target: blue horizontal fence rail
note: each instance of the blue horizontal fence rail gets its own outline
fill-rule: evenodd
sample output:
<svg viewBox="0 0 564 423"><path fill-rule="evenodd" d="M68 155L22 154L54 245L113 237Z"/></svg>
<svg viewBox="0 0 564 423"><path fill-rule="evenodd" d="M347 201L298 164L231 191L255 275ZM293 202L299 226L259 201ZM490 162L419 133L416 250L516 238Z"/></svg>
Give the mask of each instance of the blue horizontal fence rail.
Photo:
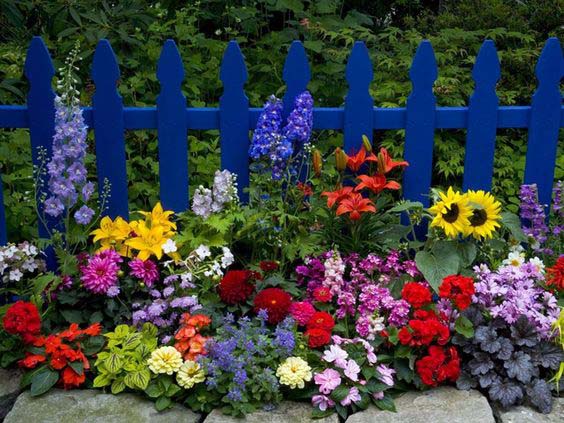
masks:
<svg viewBox="0 0 564 423"><path fill-rule="evenodd" d="M413 88L404 108L376 108L368 88L374 77L368 50L362 41L354 43L344 75L349 87L343 107L314 108L314 129L343 130L345 150L360 149L362 133L372 138L374 130L406 129L405 157L410 163L403 176L404 198L428 205L432 171L434 132L438 129L467 129L465 167L463 188L491 190L496 132L498 128L528 128L528 143L524 182L537 184L541 204L550 204L560 127L564 127L564 110L560 85L564 70L561 46L557 38L549 38L536 64L537 87L530 106L500 106L494 87L502 74L493 40L485 41L478 54L472 73L476 87L467 107L437 107L432 87L439 73L430 41L423 41L416 51L409 74ZM160 185L160 196L165 208L179 212L188 209L188 131L220 129L221 166L237 174L242 200L247 198L243 190L249 183L249 164L248 159L249 131L255 128L261 108L250 108L244 88L248 76L243 54L235 41L228 43L218 75L225 87L217 108L192 108L187 106L181 87L185 76L180 54L173 40L166 41L157 65L157 78L162 86L154 107L128 107L123 105L117 84L120 74L117 60L107 40L101 40L96 48L92 68L92 77L96 87L92 107L83 107L85 122L94 132L96 148L98 181L101 190L105 177L112 186L106 214L128 216L126 165L124 131L129 130L156 129L158 134ZM25 66L25 74L30 83L27 105L0 105L0 128L29 128L34 160L37 165L37 148L51 149L54 121L52 79L54 72L49 52L40 37L34 37L29 48ZM286 85L284 114L288 114L295 97L306 88L311 78L310 68L304 47L298 40L291 44L283 71L283 79ZM6 243L5 209L0 200L0 243ZM46 235L46 228L39 227L40 235Z"/></svg>

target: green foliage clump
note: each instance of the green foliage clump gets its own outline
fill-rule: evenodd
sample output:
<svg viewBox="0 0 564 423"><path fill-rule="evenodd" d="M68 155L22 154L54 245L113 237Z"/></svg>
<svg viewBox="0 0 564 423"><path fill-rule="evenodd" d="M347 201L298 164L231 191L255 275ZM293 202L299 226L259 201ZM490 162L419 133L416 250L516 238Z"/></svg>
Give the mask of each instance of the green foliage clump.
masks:
<svg viewBox="0 0 564 423"><path fill-rule="evenodd" d="M157 346L157 328L149 323L145 323L139 332L135 327L124 325L118 325L113 332L104 334L108 341L103 351L99 353L95 365L98 375L94 380L93 386L99 388L111 385L111 394L117 394L128 388L134 390L144 390L148 387L151 377L147 362L152 352Z"/></svg>

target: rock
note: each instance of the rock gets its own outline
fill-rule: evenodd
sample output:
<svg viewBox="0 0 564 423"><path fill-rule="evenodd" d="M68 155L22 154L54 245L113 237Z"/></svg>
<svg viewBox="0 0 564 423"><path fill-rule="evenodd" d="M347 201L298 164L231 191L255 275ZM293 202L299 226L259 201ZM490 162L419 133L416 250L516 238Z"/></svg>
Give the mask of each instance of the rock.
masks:
<svg viewBox="0 0 564 423"><path fill-rule="evenodd" d="M450 387L442 387L424 392L408 392L395 400L397 413L380 410L373 406L366 410L355 414L347 419L347 423L419 423L423 422L434 423L495 423L493 413L486 398L476 390L463 391Z"/></svg>
<svg viewBox="0 0 564 423"><path fill-rule="evenodd" d="M122 423L126 422L145 423L197 423L200 419L199 415L179 405L167 411L159 412L155 409L153 403L137 395L131 394L110 395L97 390L74 390L70 391L54 390L42 396L33 399L28 391L20 395L10 412L5 419L5 423Z"/></svg>
<svg viewBox="0 0 564 423"><path fill-rule="evenodd" d="M564 398L555 398L553 405L552 412L549 414L543 414L538 412L533 409L524 406L514 407L506 411L496 409L498 418L501 423L560 423L564 422Z"/></svg>
<svg viewBox="0 0 564 423"><path fill-rule="evenodd" d="M23 373L21 370L10 370L0 369L0 421L2 421L9 412L21 391L20 384Z"/></svg>
<svg viewBox="0 0 564 423"><path fill-rule="evenodd" d="M257 411L248 415L243 419L239 419L229 416L223 415L220 410L215 410L210 413L204 421L204 423L236 423L240 422L255 423L299 423L308 422L331 423L338 423L338 418L336 414L330 416L322 419L311 419L312 407L309 403L283 402L271 411Z"/></svg>

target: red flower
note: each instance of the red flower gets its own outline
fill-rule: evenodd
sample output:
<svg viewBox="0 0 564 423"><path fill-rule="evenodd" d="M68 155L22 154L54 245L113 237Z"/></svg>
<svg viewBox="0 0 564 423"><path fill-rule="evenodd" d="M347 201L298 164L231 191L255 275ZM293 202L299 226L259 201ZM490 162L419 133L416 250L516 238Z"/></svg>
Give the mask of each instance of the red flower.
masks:
<svg viewBox="0 0 564 423"><path fill-rule="evenodd" d="M38 309L34 304L22 301L18 301L9 307L3 319L3 325L6 332L13 335L18 335L22 338L24 343L31 344L40 333L41 327L41 321Z"/></svg>
<svg viewBox="0 0 564 423"><path fill-rule="evenodd" d="M353 187L343 187L335 191L330 191L322 192L322 196L327 196L327 208L333 208L334 204L339 203L344 199L348 197L353 191Z"/></svg>
<svg viewBox="0 0 564 423"><path fill-rule="evenodd" d="M367 212L376 212L376 209L374 205L371 200L362 197L362 195L358 193L352 193L346 198L341 201L336 211L336 215L339 216L348 213L351 220L356 220L360 219L362 213Z"/></svg>
<svg viewBox="0 0 564 423"><path fill-rule="evenodd" d="M307 329L322 329L328 332L331 332L335 325L335 322L333 318L329 313L323 311L315 312L307 324Z"/></svg>
<svg viewBox="0 0 564 423"><path fill-rule="evenodd" d="M26 357L18 362L18 366L29 369L36 368L37 364L42 363L46 361L46 357L42 355L38 354L34 354L26 353Z"/></svg>
<svg viewBox="0 0 564 423"><path fill-rule="evenodd" d="M449 328L438 320L437 316L432 312L427 312L419 309L415 314L416 318L409 321L408 325L401 328L398 334L398 339L402 345L417 346L429 345L435 341L441 345L447 344L450 334Z"/></svg>
<svg viewBox="0 0 564 423"><path fill-rule="evenodd" d="M100 323L95 323L93 324L81 332L83 332L83 334L94 337L94 336L98 336L101 334L102 328Z"/></svg>
<svg viewBox="0 0 564 423"><path fill-rule="evenodd" d="M262 309L266 310L268 314L268 322L272 324L276 324L283 320L288 315L290 306L292 302L291 296L283 290L279 288L266 288L257 294L254 300L254 309L257 313Z"/></svg>
<svg viewBox="0 0 564 423"><path fill-rule="evenodd" d="M244 302L254 292L254 286L250 281L252 277L252 272L245 270L230 270L225 275L219 284L218 291L219 289L219 295L222 301L227 304L236 304Z"/></svg>
<svg viewBox="0 0 564 423"><path fill-rule="evenodd" d="M362 175L357 176L361 181L355 188L356 192L366 188L373 192L377 194L384 190L384 189L397 190L401 188L400 184L394 181L387 181L385 176L379 174L374 176Z"/></svg>
<svg viewBox="0 0 564 423"><path fill-rule="evenodd" d="M351 156L347 156L347 165L350 170L354 172L358 172L362 166L366 161L377 161L376 156L372 153L368 153L363 145L359 151L355 154Z"/></svg>
<svg viewBox="0 0 564 423"><path fill-rule="evenodd" d="M268 272L277 270L279 267L278 263L274 261L261 261L259 264L260 269L264 272Z"/></svg>
<svg viewBox="0 0 564 423"><path fill-rule="evenodd" d="M302 182L298 182L297 184L297 188L302 192L303 196L309 196L313 195L313 191L310 184L305 184Z"/></svg>
<svg viewBox="0 0 564 423"><path fill-rule="evenodd" d="M420 308L430 303L432 299L432 296L430 291L427 287L420 283L416 282L409 282L404 285L401 294L402 298L415 308Z"/></svg>
<svg viewBox="0 0 564 423"><path fill-rule="evenodd" d="M465 310L471 304L472 296L475 291L474 283L472 278L456 275L450 275L443 279L443 281L439 288L439 296L442 298L446 298L452 300L459 310Z"/></svg>
<svg viewBox="0 0 564 423"><path fill-rule="evenodd" d="M441 383L447 381L455 382L458 378L460 374L460 360L456 348L452 346L448 348L437 346L431 346L429 349L429 354L416 362L416 369L423 383L428 386L435 387Z"/></svg>
<svg viewBox="0 0 564 423"><path fill-rule="evenodd" d="M307 330L304 334L308 340L308 346L311 348L317 348L329 344L331 339L331 334L323 329L316 328L312 328Z"/></svg>
<svg viewBox="0 0 564 423"><path fill-rule="evenodd" d="M330 302L332 299L332 295L329 289L325 287L321 286L314 289L313 294L314 299L317 301L325 303Z"/></svg>
<svg viewBox="0 0 564 423"><path fill-rule="evenodd" d="M564 290L564 254L558 258L558 259L555 265L546 269L546 282L547 286L551 286L558 290Z"/></svg>
<svg viewBox="0 0 564 423"><path fill-rule="evenodd" d="M381 148L379 153L377 157L378 165L378 173L382 174L386 174L394 168L397 167L404 167L410 165L405 161L401 161L395 162L389 155L389 154L385 148Z"/></svg>
<svg viewBox="0 0 564 423"><path fill-rule="evenodd" d="M61 375L61 379L64 389L71 389L80 386L85 380L85 376L84 372L80 375L75 372L71 367L66 367L63 371Z"/></svg>

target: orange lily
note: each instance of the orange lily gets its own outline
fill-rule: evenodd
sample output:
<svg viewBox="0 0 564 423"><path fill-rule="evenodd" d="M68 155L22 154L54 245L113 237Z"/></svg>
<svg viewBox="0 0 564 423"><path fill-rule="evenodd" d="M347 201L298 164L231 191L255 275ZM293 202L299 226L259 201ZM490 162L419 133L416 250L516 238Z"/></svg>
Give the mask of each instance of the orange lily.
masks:
<svg viewBox="0 0 564 423"><path fill-rule="evenodd" d="M363 145L359 151L355 154L347 157L347 165L352 172L358 172L363 164L367 161L377 161L376 156L372 153L367 153L365 146Z"/></svg>
<svg viewBox="0 0 564 423"><path fill-rule="evenodd" d="M394 161L389 155L386 149L382 147L379 152L377 157L378 165L378 173L382 174L386 174L394 168L397 167L404 167L410 164L406 161Z"/></svg>
<svg viewBox="0 0 564 423"><path fill-rule="evenodd" d="M379 174L374 176L362 175L357 176L362 181L356 186L355 191L359 191L366 188L377 194L386 189L397 190L401 187L400 184L394 181L387 181L385 176Z"/></svg>
<svg viewBox="0 0 564 423"><path fill-rule="evenodd" d="M360 219L362 213L367 212L376 212L376 209L374 205L371 200L362 197L362 195L358 193L351 193L349 196L341 201L336 211L337 216L339 216L348 213L351 220L356 220Z"/></svg>
<svg viewBox="0 0 564 423"><path fill-rule="evenodd" d="M327 207L332 208L335 203L339 203L343 199L349 196L353 191L353 187L344 187L334 191L323 192L321 195L327 197Z"/></svg>

